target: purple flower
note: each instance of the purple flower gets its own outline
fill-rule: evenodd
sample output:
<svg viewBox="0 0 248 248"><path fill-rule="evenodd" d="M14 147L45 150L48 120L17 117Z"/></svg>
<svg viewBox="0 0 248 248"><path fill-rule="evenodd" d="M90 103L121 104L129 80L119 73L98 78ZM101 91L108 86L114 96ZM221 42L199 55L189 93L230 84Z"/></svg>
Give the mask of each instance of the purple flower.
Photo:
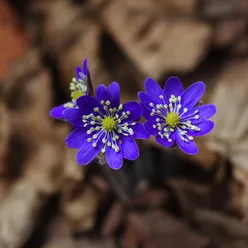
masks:
<svg viewBox="0 0 248 248"><path fill-rule="evenodd" d="M76 105L76 101L79 97L84 95L88 95L88 61L89 60L85 59L83 64L83 68L77 67L76 70L76 79L75 77L71 79L70 85L71 97L71 101L65 103L61 105L54 107L50 112L50 114L53 118L58 119L64 119L64 113L63 115L64 109L77 107Z"/></svg>
<svg viewBox="0 0 248 248"><path fill-rule="evenodd" d="M64 111L64 115L67 120L77 128L70 133L66 139L66 143L69 148L73 148L80 149L77 155L77 161L79 164L86 165L90 163L99 153L105 154L107 162L111 168L117 170L123 165L123 157L129 160L134 160L138 158L139 154L138 146L134 140L134 138L141 139L148 139L149 135L141 123L134 122L142 116L143 110L141 105L136 102L128 102L124 104L120 104L120 87L115 81L107 88L103 85L99 85L96 90L96 98L89 96L81 96L76 102L79 109L67 109Z"/></svg>
<svg viewBox="0 0 248 248"><path fill-rule="evenodd" d="M179 78L173 76L168 79L163 90L156 81L150 78L146 79L145 83L146 93L140 91L138 95L144 107L144 116L148 121L144 124L146 129L150 134L155 136L158 143L168 148L172 146L176 142L179 147L187 154L198 154L198 148L194 141L194 136L201 136L210 132L214 126L214 122L207 119L213 116L216 112L216 106L212 104L208 104L200 106L196 106L205 91L205 84L202 82L196 82L184 91L183 86Z"/></svg>

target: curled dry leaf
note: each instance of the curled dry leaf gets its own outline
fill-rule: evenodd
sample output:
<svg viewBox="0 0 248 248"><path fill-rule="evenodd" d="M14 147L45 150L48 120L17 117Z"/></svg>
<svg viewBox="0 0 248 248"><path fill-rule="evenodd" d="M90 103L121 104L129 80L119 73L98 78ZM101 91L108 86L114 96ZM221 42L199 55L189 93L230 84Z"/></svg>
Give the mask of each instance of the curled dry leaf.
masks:
<svg viewBox="0 0 248 248"><path fill-rule="evenodd" d="M184 223L177 220L166 214L161 211L148 211L143 214L132 213L128 215L126 231L123 241L123 247L130 247L134 248L141 247L150 248L154 247L159 248L172 248L186 247L197 248L205 247L209 242L208 238L198 234L190 228Z"/></svg>
<svg viewBox="0 0 248 248"><path fill-rule="evenodd" d="M109 235L113 234L116 229L120 226L124 216L124 205L119 202L115 202L117 203L114 203L104 221L101 232L104 235Z"/></svg>
<svg viewBox="0 0 248 248"><path fill-rule="evenodd" d="M209 42L212 36L212 29L208 24L198 21L177 18L179 19L172 20L165 18L163 11L160 15L153 7L146 10L127 5L124 1L117 1L112 1L104 10L102 16L103 22L109 32L127 55L131 58L134 64L143 75L148 75L152 77L159 78L163 73L171 70L175 70L183 72L193 70L207 53Z"/></svg>
<svg viewBox="0 0 248 248"><path fill-rule="evenodd" d="M39 14L44 16L44 22L42 23L44 28L44 33L46 40L54 39L60 32L65 32L66 29L70 29L71 27L71 23L76 23L80 17L82 10L83 9L77 8L79 7L72 4L71 5L71 1L65 0L55 0L51 1L31 1L29 7L33 13Z"/></svg>
<svg viewBox="0 0 248 248"><path fill-rule="evenodd" d="M75 37L73 44L68 41L68 37L62 38L66 35L64 33L59 36L64 41L62 44L61 40L55 41L55 43L61 43L56 49L57 51L56 56L58 56L58 63L62 73L62 78L66 89L68 88L68 84L73 76L75 78L75 68L82 65L84 58L88 58L89 64L89 70L91 79L93 79L92 82L94 84L94 82L100 83L105 82L110 82L110 78L103 65L99 58L99 49L101 38L101 29L98 23L86 17L81 21L76 24L72 23L74 27L74 32L69 36ZM94 89L97 85L96 84L93 87Z"/></svg>
<svg viewBox="0 0 248 248"><path fill-rule="evenodd" d="M234 172L238 178L242 181L247 189L243 201L243 207L248 211L248 96L248 64L247 60L237 60L229 63L225 66L220 76L216 82L216 87L214 91L210 102L216 104L217 108L217 114L213 119L215 123L215 127L211 133L207 137L208 141L207 144L210 149L220 154L225 158L230 160L234 166Z"/></svg>
<svg viewBox="0 0 248 248"><path fill-rule="evenodd" d="M49 72L42 67L40 60L40 53L36 50L32 50L15 63L6 78L6 83L3 89L3 96L10 110L11 116L11 130L16 130L23 129L23 126L27 124L30 134L38 140L46 137L45 133L49 131L51 127L52 121L48 113L51 108L51 80Z"/></svg>
<svg viewBox="0 0 248 248"><path fill-rule="evenodd" d="M57 192L61 188L62 184L64 170L63 163L64 157L57 154L63 154L63 149L64 147L55 142L42 142L37 148L30 157L26 163L25 169L26 169L25 173L25 177L31 182L34 188L45 194L49 195Z"/></svg>
<svg viewBox="0 0 248 248"><path fill-rule="evenodd" d="M59 215L53 220L51 224L48 228L49 237L46 243L42 248L54 248L58 247L63 248L74 248L75 246L75 241L74 241L69 228L68 224L64 218L62 217L64 216Z"/></svg>
<svg viewBox="0 0 248 248"><path fill-rule="evenodd" d="M246 163L248 156L248 134L248 97L247 99L248 91L248 73L247 68L248 64L247 61L236 61L227 65L224 70L223 73L216 82L216 86L211 102L217 105L217 113L213 120L215 123L215 127L212 132L208 135L209 139L208 145L214 150L220 153L224 156L230 158L231 161L243 168L248 169L248 165Z"/></svg>
<svg viewBox="0 0 248 248"><path fill-rule="evenodd" d="M13 186L6 197L1 203L0 208L0 247L17 248L22 247L29 237L30 233L32 230L36 221L37 216L42 205L42 201L39 193L32 183L26 180L22 180L13 185Z"/></svg>
<svg viewBox="0 0 248 248"><path fill-rule="evenodd" d="M174 14L196 14L197 9L198 5L198 0L177 0L173 1L167 0L157 0L158 5L162 7L163 9L163 11L171 12Z"/></svg>
<svg viewBox="0 0 248 248"><path fill-rule="evenodd" d="M85 167L78 165L75 158L78 151L74 149L69 149L67 148L65 152L66 152L65 157L65 169L64 174L65 180L71 180L75 182L79 182L83 180L85 175Z"/></svg>
<svg viewBox="0 0 248 248"><path fill-rule="evenodd" d="M148 11L152 10L154 11L158 11L159 9L157 4L156 3L155 5L153 0L146 0L138 1L126 0L125 3L125 4L127 8L143 10Z"/></svg>
<svg viewBox="0 0 248 248"><path fill-rule="evenodd" d="M51 90L50 88L51 84L50 80L50 76L47 70L41 69L34 77L30 78L30 82L25 88L24 97L29 101L29 106L24 113L26 118L32 127L32 131L34 136L38 139L44 135L44 132L50 131L52 121L48 114L51 107Z"/></svg>
<svg viewBox="0 0 248 248"><path fill-rule="evenodd" d="M59 214L55 219L53 219L51 224L47 228L47 232L49 235L48 239L44 246L41 247L44 248L82 248L80 247L87 248L85 247L94 248L102 247L113 248L115 247L113 237L99 237L99 235L93 235L93 237L90 237L90 235L78 235L77 237L73 236L71 231L82 231L84 230L80 230L72 229L72 226L68 225L68 221L67 220L64 216ZM89 204L86 201L85 204Z"/></svg>
<svg viewBox="0 0 248 248"><path fill-rule="evenodd" d="M243 33L244 34L245 34L246 22L244 19L240 18L241 19L229 20L224 20L217 23L215 27L215 32L213 41L216 46L223 47L230 45L237 42Z"/></svg>
<svg viewBox="0 0 248 248"><path fill-rule="evenodd" d="M67 147L65 156L64 181L64 185L62 189L61 207L66 220L69 224L70 230L74 232L85 232L90 230L94 226L95 222L95 213L99 203L100 197L99 193L92 187L88 185L84 182L85 172L86 168L76 163L76 156L77 150L69 149Z"/></svg>
<svg viewBox="0 0 248 248"><path fill-rule="evenodd" d="M245 0L205 0L201 1L201 6L200 11L202 15L206 18L213 19L219 19L232 16L246 16L247 14L248 6L248 2Z"/></svg>
<svg viewBox="0 0 248 248"><path fill-rule="evenodd" d="M58 67L62 74L61 77L65 89L68 90L68 85L72 77L75 77L75 68L78 66L82 67L82 63L85 58L88 58L89 64L90 77L94 79L92 82L110 82L110 79L106 69L105 69L103 64L99 58L99 54L101 37L101 33L102 29L98 23L87 16L83 16L79 15L80 19L76 21L71 18L71 22L68 23L64 30L58 30L56 37L52 36L52 40L48 45L51 55L58 61ZM56 14L54 18L57 18ZM95 88L98 85L94 85Z"/></svg>
<svg viewBox="0 0 248 248"><path fill-rule="evenodd" d="M88 186L83 187L83 184L76 184L69 189L65 188L62 197L61 206L63 213L68 221L70 228L73 232L86 232L92 229L95 223L95 214L99 204L100 196L92 187ZM67 184L67 187L71 185Z"/></svg>
<svg viewBox="0 0 248 248"><path fill-rule="evenodd" d="M149 188L140 193L139 195L134 197L132 200L132 204L136 206L137 207L141 207L154 208L158 208L164 205L168 199L168 195L167 195L166 191L157 189Z"/></svg>
<svg viewBox="0 0 248 248"><path fill-rule="evenodd" d="M248 241L248 234L247 225L234 218L232 218L222 213L220 213L199 208L194 211L194 215L192 216L192 220L195 225L201 229L204 234L214 237L215 236L216 238L216 233L222 237L225 237L226 240L230 242L230 240L241 239ZM220 246L215 246L218 247Z"/></svg>

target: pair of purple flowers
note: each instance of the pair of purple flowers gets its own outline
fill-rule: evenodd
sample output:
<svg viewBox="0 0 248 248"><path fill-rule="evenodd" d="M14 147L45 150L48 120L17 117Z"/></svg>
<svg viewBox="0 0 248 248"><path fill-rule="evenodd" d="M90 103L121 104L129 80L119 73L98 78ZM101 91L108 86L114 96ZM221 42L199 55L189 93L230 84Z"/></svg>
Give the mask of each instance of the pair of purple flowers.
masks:
<svg viewBox="0 0 248 248"><path fill-rule="evenodd" d="M79 149L77 156L77 162L83 165L87 165L96 157L100 154L105 154L108 165L113 169L117 170L123 165L123 158L130 160L138 159L139 153L138 147L134 139L149 139L150 135L155 136L157 142L161 145L168 148L173 146L176 143L185 153L193 155L198 153L198 149L194 141L194 136L201 136L210 132L214 128L214 123L208 119L216 113L216 109L215 105L210 104L198 106L197 105L205 90L205 84L202 82L196 82L184 91L183 86L179 78L173 76L167 80L163 90L156 81L150 78L145 80L145 86L146 92L139 92L138 95L141 103L134 102L120 103L120 88L117 82L112 82L108 88L103 85L99 85L96 90L96 97L89 96L87 88L88 77L87 60L85 59L83 67L76 70L77 78L73 80L70 87L71 91L72 101L54 108L50 113L53 118L65 119L73 125L74 129L66 139L66 143L69 148ZM136 121L143 115L147 121L143 124Z"/></svg>

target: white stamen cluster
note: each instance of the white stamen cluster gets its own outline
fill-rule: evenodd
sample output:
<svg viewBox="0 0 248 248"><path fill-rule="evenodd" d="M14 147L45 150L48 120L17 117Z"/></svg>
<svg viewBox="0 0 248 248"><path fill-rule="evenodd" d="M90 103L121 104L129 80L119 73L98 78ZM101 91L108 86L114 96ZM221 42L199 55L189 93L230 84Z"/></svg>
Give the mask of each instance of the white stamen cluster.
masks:
<svg viewBox="0 0 248 248"><path fill-rule="evenodd" d="M188 142L194 139L192 136L188 135L188 130L200 131L201 129L191 123L191 119L200 119L199 113L198 109L190 115L187 115L184 119L184 116L188 111L187 107L182 110L181 99L180 95L177 97L173 95L170 96L169 101L169 105L166 104L164 100L164 96L160 94L159 98L164 102L161 104L156 104L156 105L152 102L149 104L152 109L151 116L157 117L156 120L157 123L153 125L153 128L159 130L158 135L162 138L166 138L170 143L172 140L170 137L173 132L177 131L182 141ZM168 119L169 115L171 118L171 123L169 123Z"/></svg>
<svg viewBox="0 0 248 248"><path fill-rule="evenodd" d="M72 100L71 101L64 104L63 106L66 108L74 108L76 105L76 100L79 96L83 95L79 93L83 93L85 94L87 90L87 77L85 76L83 80L81 79L77 80L74 76L74 79L73 77L70 83L70 87L69 87L71 92L71 96ZM77 96L76 94L76 99L74 93L78 94Z"/></svg>
<svg viewBox="0 0 248 248"><path fill-rule="evenodd" d="M74 108L76 103L76 102L72 100L71 102L68 102L62 105L66 108Z"/></svg>
<svg viewBox="0 0 248 248"><path fill-rule="evenodd" d="M123 106L121 103L118 108L111 108L111 101L105 101L101 100L101 104L106 113L106 114L102 113L99 107L94 108L92 113L88 115L84 115L82 118L83 123L85 123L83 127L89 127L86 134L93 135L86 140L91 143L93 147L96 147L98 142L100 139L104 145L100 153L106 153L106 146L111 147L117 153L120 149L119 147L122 142L118 134L121 134L125 136L129 136L134 134L132 127L137 123L133 122L125 122L125 119L127 119L131 112L127 111L123 111Z"/></svg>
<svg viewBox="0 0 248 248"><path fill-rule="evenodd" d="M72 93L77 91L82 92L86 92L87 90L87 78L86 75L84 80L80 79L76 79L75 77L73 78L72 79L70 83L70 90Z"/></svg>

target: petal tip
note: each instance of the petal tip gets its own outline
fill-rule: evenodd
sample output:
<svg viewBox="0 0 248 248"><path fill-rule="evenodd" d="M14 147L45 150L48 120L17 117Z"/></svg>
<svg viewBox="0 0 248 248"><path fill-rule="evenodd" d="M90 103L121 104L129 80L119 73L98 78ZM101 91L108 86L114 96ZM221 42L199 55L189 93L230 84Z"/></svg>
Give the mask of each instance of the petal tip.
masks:
<svg viewBox="0 0 248 248"><path fill-rule="evenodd" d="M193 83L199 85L199 87L202 87L205 92L206 88L206 84L204 82L200 81Z"/></svg>
<svg viewBox="0 0 248 248"><path fill-rule="evenodd" d="M108 86L108 88L110 95L112 95L113 98L115 96L116 97L115 95L120 98L120 87L118 83L114 81Z"/></svg>
<svg viewBox="0 0 248 248"><path fill-rule="evenodd" d="M214 122L210 120L206 120L205 122L207 122L209 126L209 129L207 133L205 133L205 135L209 133L214 129L215 125L215 123Z"/></svg>
<svg viewBox="0 0 248 248"><path fill-rule="evenodd" d="M54 109L52 109L49 111L49 115L54 118L56 118L56 116L54 116Z"/></svg>
<svg viewBox="0 0 248 248"><path fill-rule="evenodd" d="M123 163L120 165L119 165L116 167L109 164L108 165L111 169L116 171L120 169L123 165Z"/></svg>
<svg viewBox="0 0 248 248"><path fill-rule="evenodd" d="M175 79L176 80L180 81L181 82L182 82L178 76L172 75L171 77L170 75L166 81Z"/></svg>
<svg viewBox="0 0 248 248"><path fill-rule="evenodd" d="M137 95L141 102L140 96L141 98L144 93L144 92L141 91L140 90L137 94Z"/></svg>
<svg viewBox="0 0 248 248"><path fill-rule="evenodd" d="M88 59L89 58L85 58L83 64L84 65L86 65L87 67Z"/></svg>
<svg viewBox="0 0 248 248"><path fill-rule="evenodd" d="M199 152L199 150L197 146L195 148L191 150L185 149L185 150L181 147L179 147L185 154L190 155L197 155Z"/></svg>
<svg viewBox="0 0 248 248"><path fill-rule="evenodd" d="M64 119L64 115L63 113L66 108L62 105L58 106L57 106L53 108L49 111L49 114L52 118L57 119Z"/></svg>
<svg viewBox="0 0 248 248"><path fill-rule="evenodd" d="M88 73L88 58L85 58L85 59L83 63L83 72L87 77Z"/></svg>
<svg viewBox="0 0 248 248"><path fill-rule="evenodd" d="M149 84L151 87L151 84L155 85L153 84L159 85L157 81L152 78L148 77L149 78L146 78L144 82L145 86L145 87L149 87Z"/></svg>
<svg viewBox="0 0 248 248"><path fill-rule="evenodd" d="M106 160L109 167L114 170L119 170L123 165L123 157L121 154L121 159L119 156L119 159L117 159L114 161L108 157L106 154Z"/></svg>
<svg viewBox="0 0 248 248"><path fill-rule="evenodd" d="M112 85L120 87L118 83L115 81L111 82L112 83L108 86Z"/></svg>
<svg viewBox="0 0 248 248"><path fill-rule="evenodd" d="M70 138L68 135L65 140L65 143L68 148L74 148L72 147L71 146Z"/></svg>
<svg viewBox="0 0 248 248"><path fill-rule="evenodd" d="M89 163L85 163L81 161L80 157L77 155L76 157L76 161L79 165L83 165L84 166L89 164L90 162Z"/></svg>
<svg viewBox="0 0 248 248"><path fill-rule="evenodd" d="M213 104L213 115L215 115L217 111L217 106Z"/></svg>

